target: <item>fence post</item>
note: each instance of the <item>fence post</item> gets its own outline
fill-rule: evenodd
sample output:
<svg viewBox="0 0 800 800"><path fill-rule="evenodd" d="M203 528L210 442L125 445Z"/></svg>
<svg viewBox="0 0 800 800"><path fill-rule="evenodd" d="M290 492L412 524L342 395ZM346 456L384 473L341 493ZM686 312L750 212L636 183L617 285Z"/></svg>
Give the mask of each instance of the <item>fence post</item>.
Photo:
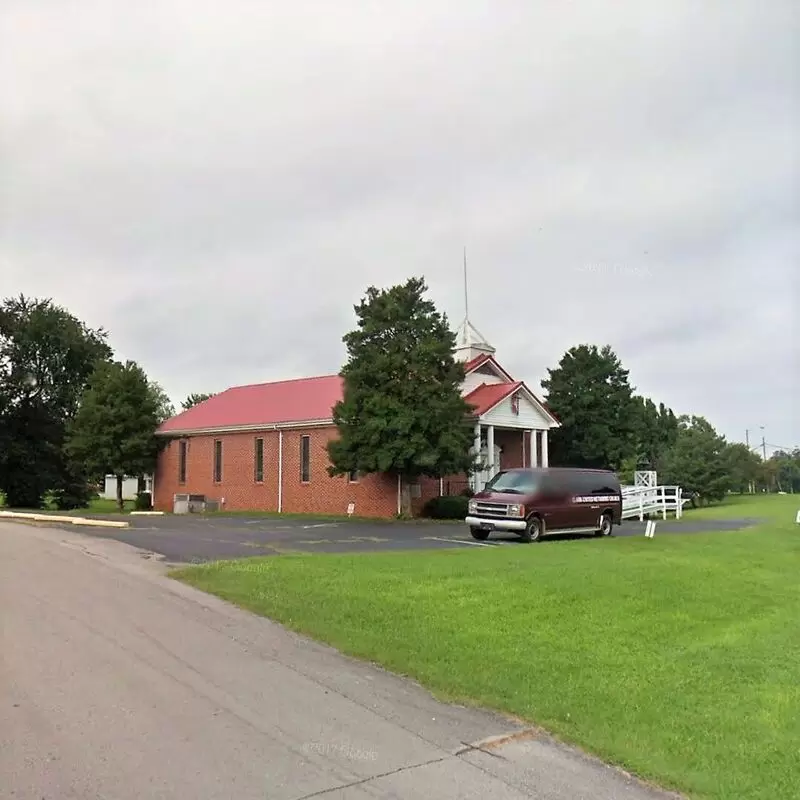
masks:
<svg viewBox="0 0 800 800"><path fill-rule="evenodd" d="M643 495L640 489L639 498L639 521L643 521L644 517L643 504Z"/></svg>
<svg viewBox="0 0 800 800"><path fill-rule="evenodd" d="M676 519L680 519L682 516L682 491L681 487L676 487L677 510L676 511Z"/></svg>

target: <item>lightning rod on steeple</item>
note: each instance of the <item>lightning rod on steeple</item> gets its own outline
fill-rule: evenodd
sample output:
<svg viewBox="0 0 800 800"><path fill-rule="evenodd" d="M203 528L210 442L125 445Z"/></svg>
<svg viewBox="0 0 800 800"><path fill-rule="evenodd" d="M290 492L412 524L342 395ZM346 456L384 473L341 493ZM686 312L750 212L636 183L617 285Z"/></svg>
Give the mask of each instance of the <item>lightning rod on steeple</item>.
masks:
<svg viewBox="0 0 800 800"><path fill-rule="evenodd" d="M468 294L468 274L467 269L466 246L463 247L463 279L465 316L463 322L456 332L456 358L467 361L479 354L486 353L490 354L495 352L494 348L487 342L483 336L472 324L469 319Z"/></svg>
<svg viewBox="0 0 800 800"><path fill-rule="evenodd" d="M466 246L464 246L463 251L463 262L464 284L464 292L465 314L465 320L469 320L468 297L468 280L467 267Z"/></svg>

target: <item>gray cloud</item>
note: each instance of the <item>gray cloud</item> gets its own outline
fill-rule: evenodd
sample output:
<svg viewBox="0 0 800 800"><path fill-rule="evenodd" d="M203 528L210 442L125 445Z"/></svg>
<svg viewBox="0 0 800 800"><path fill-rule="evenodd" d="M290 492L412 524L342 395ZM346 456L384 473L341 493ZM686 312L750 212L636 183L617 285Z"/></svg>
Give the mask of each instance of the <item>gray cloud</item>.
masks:
<svg viewBox="0 0 800 800"><path fill-rule="evenodd" d="M469 246L472 321L493 341L506 368L535 386L569 346L585 342L614 345L639 389L683 411L706 414L730 438L763 424L775 444L799 444L798 388L798 78L800 15L794 2L614 3L585 0L570 8L535 2L336 3L163 0L154 4L7 1L0 12L0 70L15 77L0 89L0 291L52 296L91 323L109 328L120 357L135 358L176 397L238 383L336 371L344 356L341 336L353 323L352 307L368 284L385 285L424 273L435 299L456 323L462 315L461 245Z"/></svg>

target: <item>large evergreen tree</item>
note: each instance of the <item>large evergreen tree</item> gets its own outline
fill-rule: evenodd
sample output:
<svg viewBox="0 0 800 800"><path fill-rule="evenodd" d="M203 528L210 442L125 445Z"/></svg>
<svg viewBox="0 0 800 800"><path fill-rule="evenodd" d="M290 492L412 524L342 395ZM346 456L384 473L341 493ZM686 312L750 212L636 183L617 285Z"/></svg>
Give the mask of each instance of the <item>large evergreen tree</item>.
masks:
<svg viewBox="0 0 800 800"><path fill-rule="evenodd" d="M162 397L157 385L151 384L142 369L134 362L106 362L98 366L82 399L79 410L69 428L68 451L93 477L100 478L107 474L115 474L117 485L117 503L121 511L123 507L122 489L125 475L141 476L154 470L159 447L155 432L162 415Z"/></svg>
<svg viewBox="0 0 800 800"><path fill-rule="evenodd" d="M105 331L91 329L64 309L47 300L20 297L5 299L0 306L0 489L4 492L7 505L19 507L41 507L47 492L54 492L58 504L68 506L85 501L88 497L85 478L64 454L65 427L77 410L80 397L97 362L111 357Z"/></svg>
<svg viewBox="0 0 800 800"><path fill-rule="evenodd" d="M461 386L465 376L463 365L454 359L455 338L446 319L425 296L427 287L423 279L414 278L384 291L371 286L355 310L358 322L357 328L344 337L349 359L341 371L344 382L344 396L332 412L340 437L329 444L330 474L365 473L389 473L401 476L404 487L422 475L435 477L472 471L474 465L472 428L468 424L469 406L461 396ZM408 511L408 493L404 490L404 510Z"/></svg>
<svg viewBox="0 0 800 800"><path fill-rule="evenodd" d="M550 462L561 466L620 469L627 458L636 455L636 440L641 418L638 412L629 381L628 372L609 345L599 349L593 345L579 345L566 352L555 369L548 369L549 378L541 382L547 393L547 403L563 425L551 432Z"/></svg>
<svg viewBox="0 0 800 800"><path fill-rule="evenodd" d="M726 441L705 418L698 416L681 416L679 420L679 428L675 442L666 453L660 482L669 485L679 485L684 489L696 494L699 499L706 502L721 500L729 489L734 488L734 481L729 464Z"/></svg>
<svg viewBox="0 0 800 800"><path fill-rule="evenodd" d="M637 418L635 435L636 445L636 465L645 468L652 469L657 471L666 452L676 439L678 428L677 416L661 402L658 407L652 399L638 396L634 397Z"/></svg>

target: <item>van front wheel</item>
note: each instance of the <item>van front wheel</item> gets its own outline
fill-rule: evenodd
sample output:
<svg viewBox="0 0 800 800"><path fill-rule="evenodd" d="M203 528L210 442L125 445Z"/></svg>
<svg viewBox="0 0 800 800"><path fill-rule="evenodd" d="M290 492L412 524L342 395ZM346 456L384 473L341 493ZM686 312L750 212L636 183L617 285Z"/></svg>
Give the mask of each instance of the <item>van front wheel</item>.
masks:
<svg viewBox="0 0 800 800"><path fill-rule="evenodd" d="M521 540L527 543L536 542L540 540L542 533L542 521L537 517L532 517L528 522L524 531L520 536Z"/></svg>
<svg viewBox="0 0 800 800"><path fill-rule="evenodd" d="M479 527L471 527L470 531L473 538L479 541L483 541L487 539L489 535L489 531L482 529Z"/></svg>

